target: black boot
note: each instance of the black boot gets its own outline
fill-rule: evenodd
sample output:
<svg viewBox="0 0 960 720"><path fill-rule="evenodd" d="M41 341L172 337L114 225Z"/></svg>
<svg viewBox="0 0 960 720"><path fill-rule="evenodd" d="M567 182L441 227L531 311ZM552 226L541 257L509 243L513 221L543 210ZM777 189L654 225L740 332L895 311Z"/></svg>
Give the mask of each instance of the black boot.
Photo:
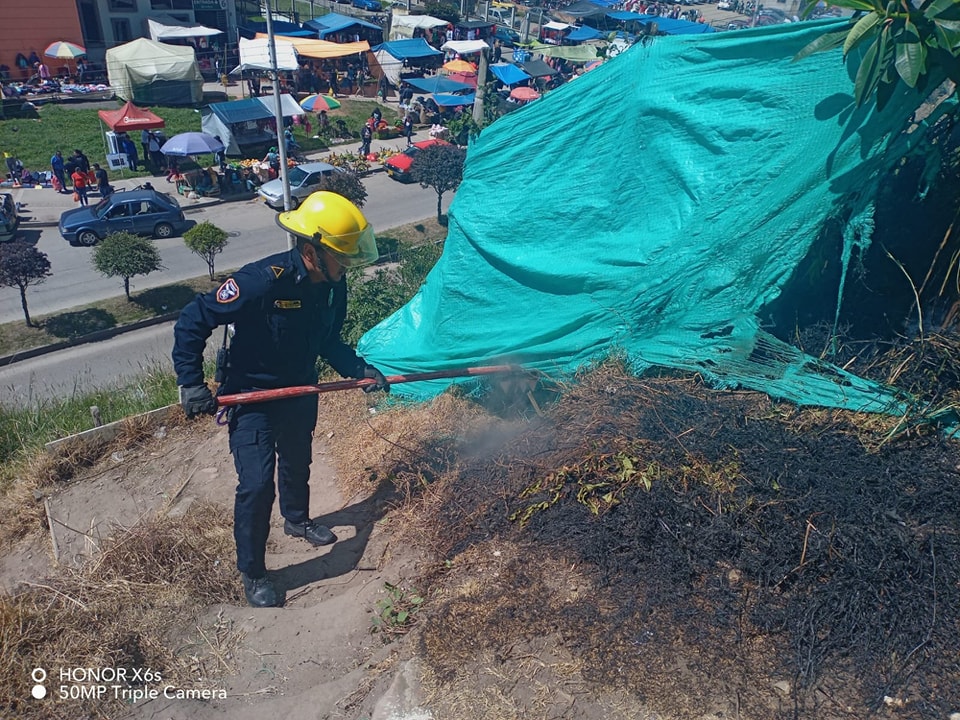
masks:
<svg viewBox="0 0 960 720"><path fill-rule="evenodd" d="M293 523L289 520L285 520L284 527L285 534L296 537L301 537L316 546L322 546L331 544L337 541L336 535L330 530L324 526L315 523L311 520L301 523Z"/></svg>
<svg viewBox="0 0 960 720"><path fill-rule="evenodd" d="M242 572L241 576L245 595L249 604L254 607L275 607L279 606L279 599L275 588L271 580L265 576L260 578L251 578Z"/></svg>

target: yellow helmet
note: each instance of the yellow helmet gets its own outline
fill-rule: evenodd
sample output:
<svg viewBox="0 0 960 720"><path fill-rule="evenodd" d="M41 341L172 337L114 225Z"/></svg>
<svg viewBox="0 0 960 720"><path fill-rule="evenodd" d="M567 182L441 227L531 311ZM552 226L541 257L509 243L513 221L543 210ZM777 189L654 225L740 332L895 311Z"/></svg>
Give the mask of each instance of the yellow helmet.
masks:
<svg viewBox="0 0 960 720"><path fill-rule="evenodd" d="M328 250L334 255L340 264L346 267L356 267L369 264L379 259L374 232L362 212L351 202L339 194L327 191L318 191L306 198L296 210L281 213L276 216L278 225L288 231Z"/></svg>

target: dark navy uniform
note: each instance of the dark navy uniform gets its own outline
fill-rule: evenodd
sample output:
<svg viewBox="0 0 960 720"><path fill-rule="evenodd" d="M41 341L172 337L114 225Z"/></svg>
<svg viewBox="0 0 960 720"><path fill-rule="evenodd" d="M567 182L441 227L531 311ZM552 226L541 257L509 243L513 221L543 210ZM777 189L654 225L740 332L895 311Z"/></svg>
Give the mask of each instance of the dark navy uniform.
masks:
<svg viewBox="0 0 960 720"><path fill-rule="evenodd" d="M344 377L363 378L367 363L339 338L346 313L346 281L312 283L298 249L293 249L244 266L216 290L199 296L183 309L174 329L173 361L180 387L203 385L202 359L206 341L217 326L233 323L235 332L230 344L229 367L221 391L226 394L317 383L316 361L319 355ZM318 396L309 395L237 407L229 423L230 445L239 479L235 502L235 534L238 570L253 578L265 574L264 557L275 490L273 473L277 470L281 515L292 523L309 521L309 471L312 435L317 421Z"/></svg>

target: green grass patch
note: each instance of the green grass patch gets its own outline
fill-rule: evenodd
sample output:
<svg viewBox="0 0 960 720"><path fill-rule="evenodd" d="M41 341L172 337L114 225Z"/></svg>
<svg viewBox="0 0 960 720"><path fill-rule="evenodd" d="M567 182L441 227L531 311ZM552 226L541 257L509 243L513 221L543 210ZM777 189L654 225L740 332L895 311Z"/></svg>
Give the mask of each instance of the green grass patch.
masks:
<svg viewBox="0 0 960 720"><path fill-rule="evenodd" d="M178 402L178 391L175 377L169 372L156 367L146 367L138 378L123 388L86 392L78 388L70 395L53 402L43 402L34 407L20 409L0 408L0 465L3 469L2 478L7 482L13 474L7 463L16 463L38 451L48 442L92 428L90 406L98 406L103 423L108 423Z"/></svg>
<svg viewBox="0 0 960 720"><path fill-rule="evenodd" d="M28 170L49 170L50 157L59 148L67 158L75 148L82 149L92 162L104 163L106 148L103 132L108 129L100 122L97 109L50 103L38 107L39 119L16 119L0 120L0 148L20 158ZM166 121L164 131L168 138L183 132L201 131L201 113L193 108L152 107L153 111ZM329 113L332 122L341 117L358 139L359 131L375 105L373 101L341 98L342 107ZM306 135L301 125L294 129L295 138L307 152L325 150L325 144ZM136 171L110 171L111 179L151 176L149 172L142 170ZM400 117L394 108L380 105L384 117L389 123ZM198 157L199 164L205 166L213 164L213 155ZM140 154L139 133L131 134ZM195 166L192 162L181 163L181 169L188 170ZM310 121L316 133L316 115L311 115Z"/></svg>

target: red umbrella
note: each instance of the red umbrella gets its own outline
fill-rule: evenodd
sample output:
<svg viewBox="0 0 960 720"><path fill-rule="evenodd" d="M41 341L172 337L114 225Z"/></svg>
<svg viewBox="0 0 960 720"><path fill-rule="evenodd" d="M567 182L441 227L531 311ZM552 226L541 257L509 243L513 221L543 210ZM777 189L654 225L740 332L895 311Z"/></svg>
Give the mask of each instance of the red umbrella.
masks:
<svg viewBox="0 0 960 720"><path fill-rule="evenodd" d="M528 101L537 99L541 97L540 93L534 89L526 86L519 86L510 91L510 97L516 100Z"/></svg>

